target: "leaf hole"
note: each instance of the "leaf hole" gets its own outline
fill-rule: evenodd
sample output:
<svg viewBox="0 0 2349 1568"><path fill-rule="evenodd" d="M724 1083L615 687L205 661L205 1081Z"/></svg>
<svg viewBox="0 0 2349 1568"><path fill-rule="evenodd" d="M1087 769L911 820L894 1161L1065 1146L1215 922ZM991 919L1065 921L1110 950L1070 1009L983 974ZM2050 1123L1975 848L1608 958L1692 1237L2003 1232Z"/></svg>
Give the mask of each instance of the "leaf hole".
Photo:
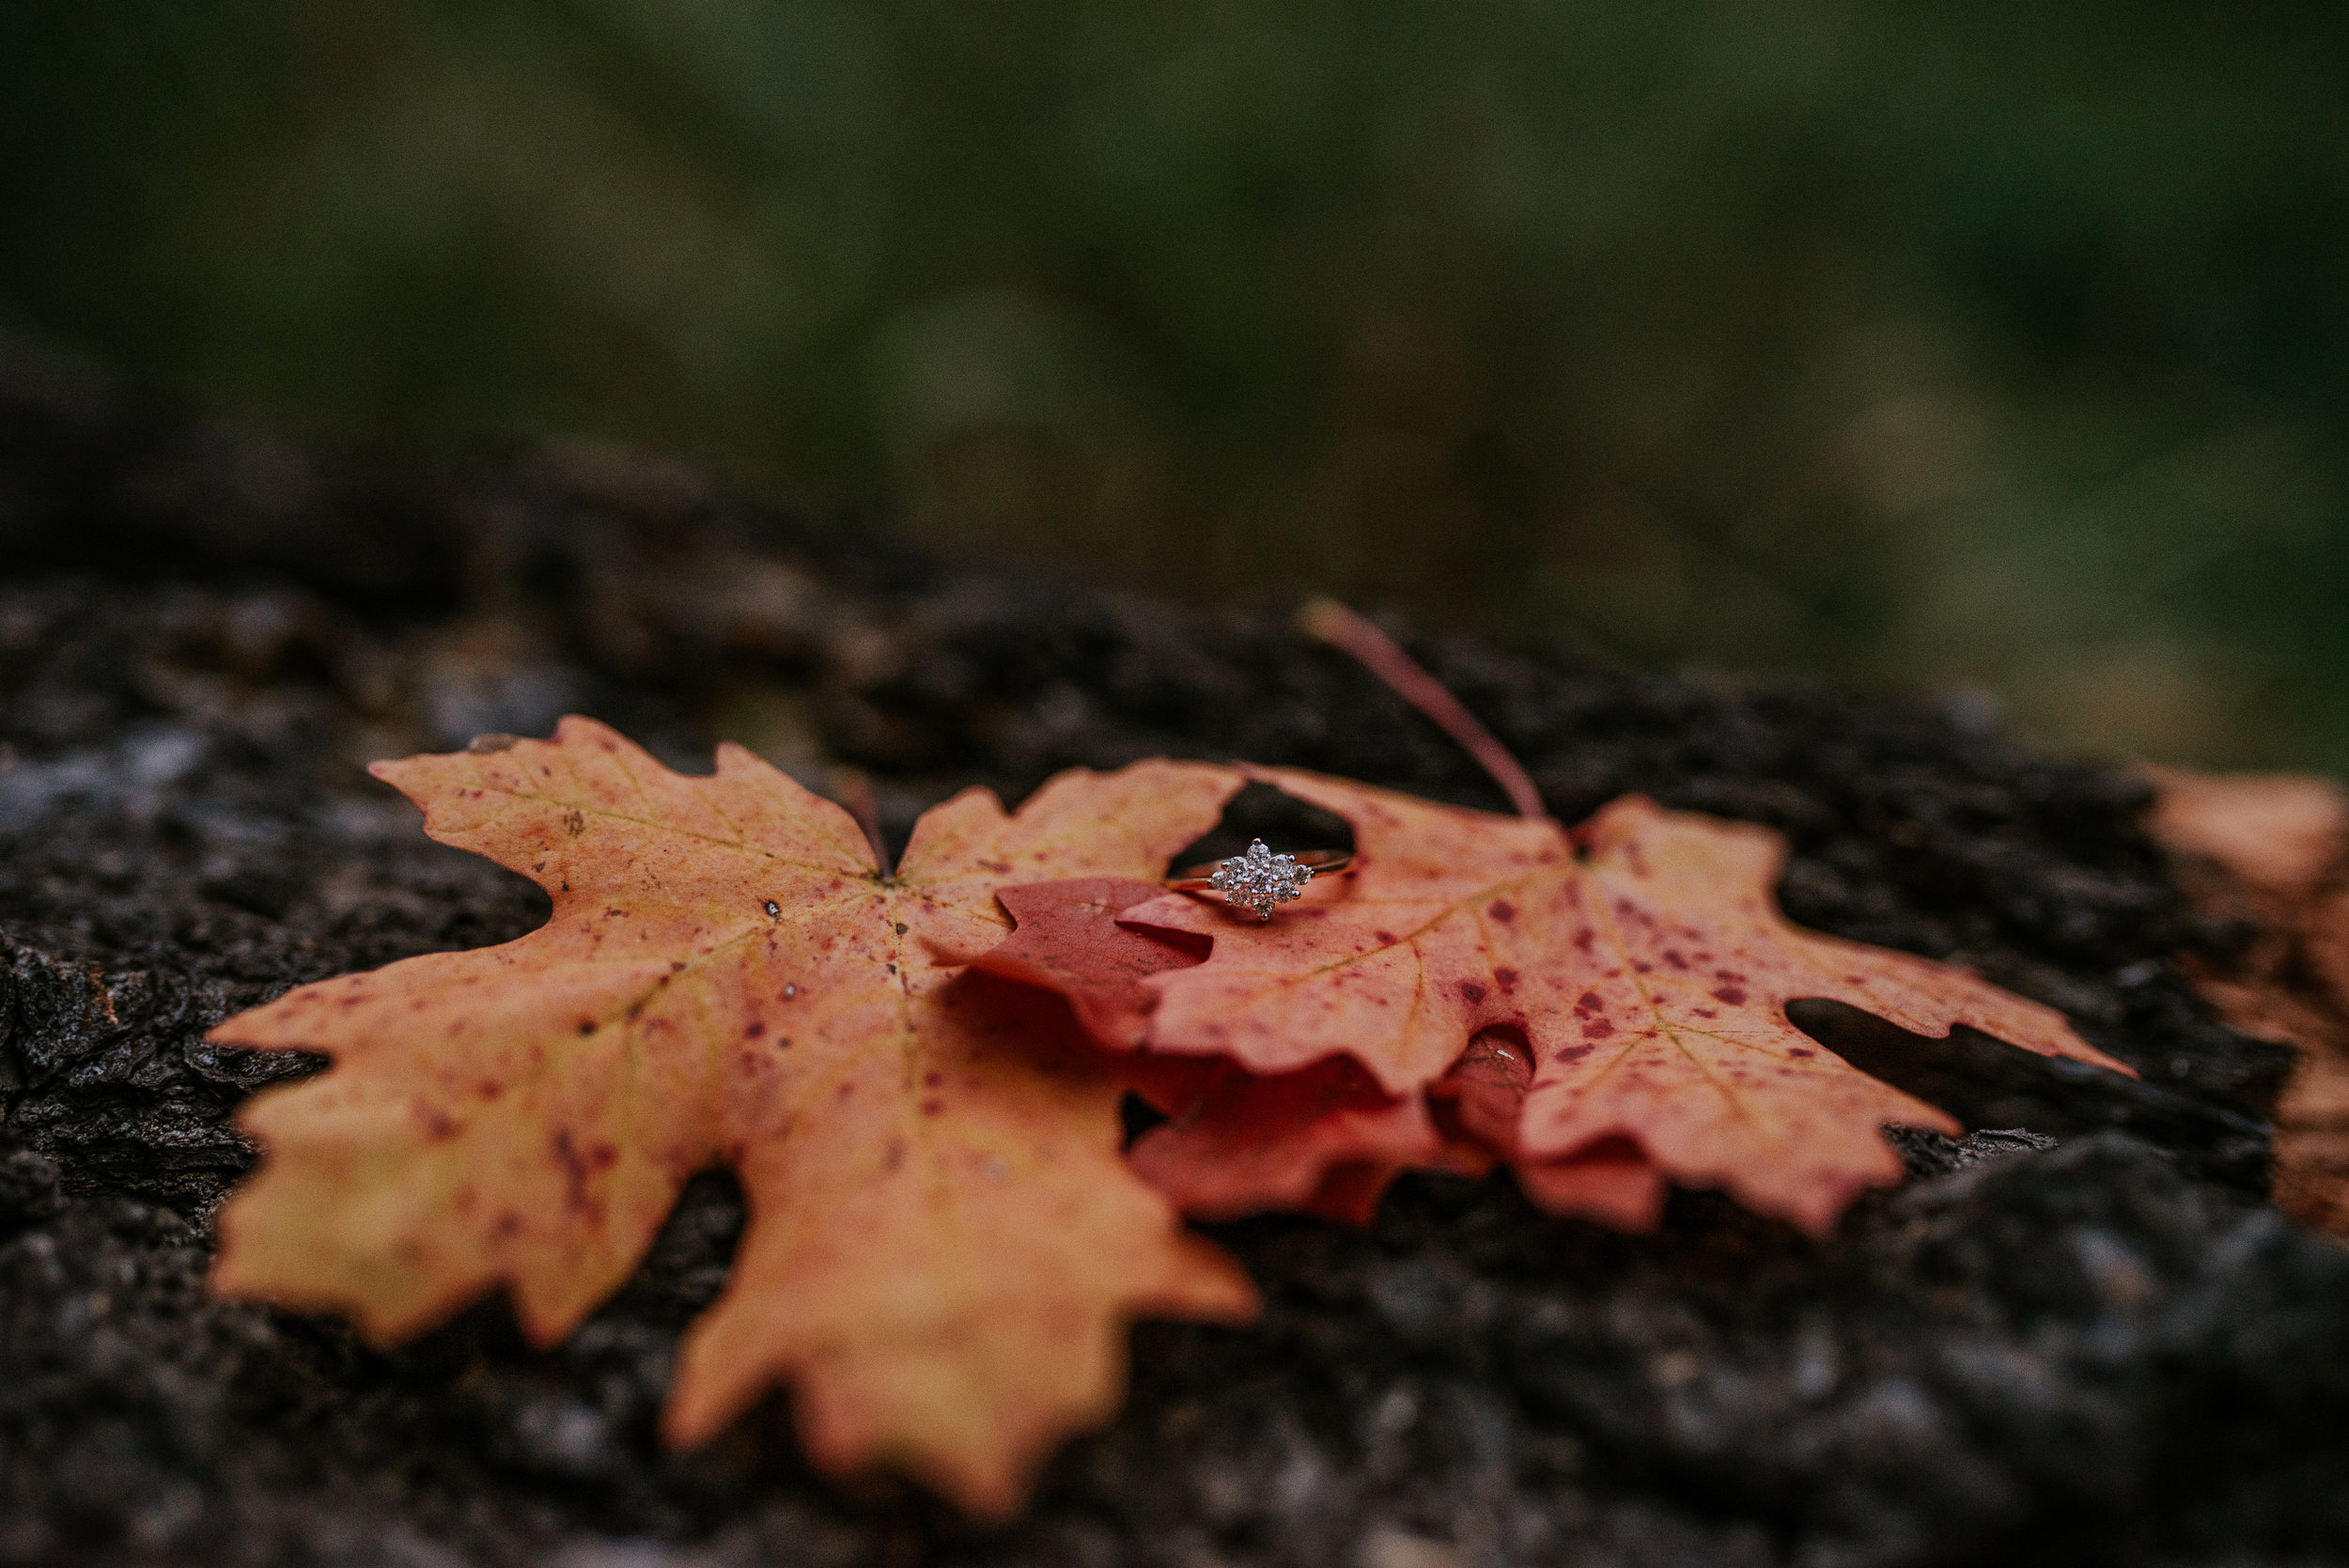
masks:
<svg viewBox="0 0 2349 1568"><path fill-rule="evenodd" d="M742 1188L733 1171L713 1170L698 1172L688 1181L647 1254L677 1294L677 1306L688 1312L697 1312L715 1300L729 1273L746 1223L746 1203Z"/></svg>
<svg viewBox="0 0 2349 1568"><path fill-rule="evenodd" d="M1353 831L1344 818L1259 783L1250 783L1231 799L1218 826L1174 857L1173 866L1178 870L1206 862L1225 859L1245 852L1252 840L1260 838L1276 853L1293 853L1307 849L1355 850Z"/></svg>
<svg viewBox="0 0 2349 1568"><path fill-rule="evenodd" d="M1787 1018L1828 1051L1868 1076L1948 1112L1971 1131L2024 1127L2057 1136L2084 1134L2118 1125L2155 1125L2181 1114L2139 1080L2062 1057L2042 1057L1960 1024L1945 1039L1915 1034L1860 1008L1828 998L1803 998L1786 1003Z"/></svg>
<svg viewBox="0 0 2349 1568"><path fill-rule="evenodd" d="M1157 1126L1166 1124L1170 1118L1135 1093L1128 1091L1121 1098L1119 1108L1123 1135L1122 1148L1130 1148L1137 1140Z"/></svg>

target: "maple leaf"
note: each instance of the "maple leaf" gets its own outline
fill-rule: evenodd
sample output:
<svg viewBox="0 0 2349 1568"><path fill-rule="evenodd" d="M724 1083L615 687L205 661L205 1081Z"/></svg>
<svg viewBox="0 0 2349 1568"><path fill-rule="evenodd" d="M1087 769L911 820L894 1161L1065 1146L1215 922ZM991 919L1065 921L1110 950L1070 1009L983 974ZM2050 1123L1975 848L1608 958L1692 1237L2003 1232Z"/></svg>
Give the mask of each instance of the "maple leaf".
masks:
<svg viewBox="0 0 2349 1568"><path fill-rule="evenodd" d="M1479 1034L1426 1096L1385 1094L1351 1056L1331 1056L1293 1071L1260 1076L1228 1058L1149 1052L1148 1017L1157 1001L1143 979L1203 961L1213 944L1190 933L1136 928L1117 920L1126 910L1162 895L1162 885L1118 878L1082 878L1001 890L999 899L1018 923L1014 933L974 962L993 973L1060 992L1095 1040L1124 1052L1124 1080L1170 1121L1143 1134L1128 1152L1133 1168L1190 1215L1214 1220L1281 1208L1364 1225L1394 1175L1413 1167L1478 1177L1490 1172L1495 1154L1517 1160L1521 1186L1553 1212L1579 1214L1632 1230L1651 1228L1661 1214L1668 1183L1636 1147L1617 1139L1558 1159L1527 1158L1517 1147L1517 1121L1531 1072L1529 1050L1493 1031Z"/></svg>
<svg viewBox="0 0 2349 1568"><path fill-rule="evenodd" d="M1350 1056L1330 1056L1291 1072L1255 1075L1230 1059L1149 1052L1148 1017L1157 1001L1143 980L1204 959L1212 944L1189 933L1137 929L1116 917L1163 893L1162 885L1113 878L1088 878L1002 890L999 896L1018 928L975 964L1001 975L1060 992L1095 1039L1125 1052L1125 1081L1171 1120L1143 1135L1128 1152L1134 1169L1192 1216L1214 1219L1283 1208L1359 1224L1367 1223L1392 1177L1412 1167L1476 1176L1489 1172L1496 1154L1517 1157L1517 1120L1530 1074L1528 1052L1491 1033L1479 1034L1425 1098L1386 1094ZM1654 1166L1620 1141L1558 1159L1519 1158L1520 1183L1554 1212L1584 1214L1630 1229L1647 1229L1660 1216L1667 1183Z"/></svg>
<svg viewBox="0 0 2349 1568"><path fill-rule="evenodd" d="M2148 770L2159 791L2147 829L2170 854L2188 900L2213 919L2254 929L2257 937L2223 954L2192 951L2176 955L2177 966L2226 1024L2245 1033L2295 1046L2299 1053L2275 1107L2275 1203L2289 1218L2312 1228L2349 1238L2349 793L2329 780L2288 775L2215 775L2155 768Z"/></svg>
<svg viewBox="0 0 2349 1568"><path fill-rule="evenodd" d="M1354 870L1316 881L1274 922L1251 922L1179 894L1125 908L1121 924L1212 943L1206 959L1135 978L1138 995L1077 1001L1090 1026L1118 1022L1105 1041L1161 1053L1225 1056L1259 1075L1289 1074L1342 1053L1361 1063L1383 1093L1400 1099L1437 1086L1465 1130L1517 1165L1529 1193L1548 1207L1636 1228L1655 1221L1668 1182L1723 1188L1749 1206L1822 1234L1859 1190L1898 1178L1901 1163L1878 1129L1888 1123L1959 1131L1948 1115L1855 1069L1788 1022L1783 1004L1809 996L1849 1001L1916 1033L1939 1036L1962 1022L2028 1049L2129 1070L2079 1040L2059 1014L1944 965L1802 931L1783 920L1771 900L1783 846L1769 831L1664 810L1637 796L1613 802L1575 835L1549 820L1497 817L1293 769L1244 768L1248 775L1346 818L1357 834ZM1050 984L1052 965L1036 941L1022 961Z"/></svg>
<svg viewBox="0 0 2349 1568"><path fill-rule="evenodd" d="M1212 944L1189 934L1135 929L1116 919L1127 909L1163 895L1161 883L1104 877L1005 888L997 895L1018 928L973 963L995 974L1059 992L1093 1039L1118 1051L1123 1081L1169 1119L1138 1138L1128 1153L1135 1171L1196 1218L1228 1219L1276 1207L1365 1223L1392 1176L1408 1167L1488 1170L1481 1146L1447 1139L1420 1096L1388 1094L1351 1056L1330 1056L1292 1072L1257 1075L1225 1056L1171 1055L1147 1051L1148 1010L1156 1001L1143 980L1202 961Z"/></svg>
<svg viewBox="0 0 2349 1568"><path fill-rule="evenodd" d="M723 1165L740 1177L751 1215L724 1295L688 1331L663 1428L679 1444L708 1437L775 1382L790 1382L804 1448L827 1470L894 1463L982 1516L1009 1514L1051 1443L1113 1410L1122 1378L1125 1324L1141 1313L1237 1322L1252 1312L1253 1290L1225 1254L1184 1232L1169 1204L1119 1159L1118 1079L1049 997L954 967L1000 939L1008 926L992 895L1003 881L1066 875L1149 876L1214 820L1239 780L1227 768L1151 760L1108 775L1063 773L1008 817L989 792L967 790L922 817L894 876L884 876L852 818L739 747L721 747L713 777L677 776L601 724L569 718L552 740L375 766L425 810L428 833L532 877L552 898L547 925L500 948L424 956L302 988L215 1029L220 1043L326 1051L335 1064L320 1078L257 1096L241 1120L266 1149L262 1167L222 1213L218 1290L347 1313L377 1343L405 1338L502 1283L534 1343L558 1341L634 1269L689 1175Z"/></svg>
<svg viewBox="0 0 2349 1568"><path fill-rule="evenodd" d="M1538 1205L1554 1214L1580 1216L1627 1231L1647 1231L1660 1221L1670 1185L1663 1171L1632 1140L1618 1136L1598 1138L1564 1155L1540 1156L1528 1150L1523 1141L1523 1106L1533 1076L1532 1053L1520 1030L1503 1028L1480 1032L1444 1077L1428 1085L1428 1094L1439 1109L1439 1124L1448 1134L1439 1168L1473 1171L1473 1150L1484 1150L1514 1166L1521 1189Z"/></svg>

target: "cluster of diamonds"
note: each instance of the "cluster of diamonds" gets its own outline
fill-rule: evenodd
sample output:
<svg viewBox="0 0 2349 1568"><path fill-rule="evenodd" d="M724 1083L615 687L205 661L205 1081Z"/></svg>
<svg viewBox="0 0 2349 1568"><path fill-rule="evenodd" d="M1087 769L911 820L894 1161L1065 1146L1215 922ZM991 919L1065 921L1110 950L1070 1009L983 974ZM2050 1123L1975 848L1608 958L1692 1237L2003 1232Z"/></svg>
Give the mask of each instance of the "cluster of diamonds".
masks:
<svg viewBox="0 0 2349 1568"><path fill-rule="evenodd" d="M1245 853L1223 861L1208 880L1212 887L1222 893L1230 905L1252 908L1261 920L1269 920L1276 905L1298 898L1315 874L1314 867L1299 865L1293 855L1271 853L1262 840L1255 840Z"/></svg>

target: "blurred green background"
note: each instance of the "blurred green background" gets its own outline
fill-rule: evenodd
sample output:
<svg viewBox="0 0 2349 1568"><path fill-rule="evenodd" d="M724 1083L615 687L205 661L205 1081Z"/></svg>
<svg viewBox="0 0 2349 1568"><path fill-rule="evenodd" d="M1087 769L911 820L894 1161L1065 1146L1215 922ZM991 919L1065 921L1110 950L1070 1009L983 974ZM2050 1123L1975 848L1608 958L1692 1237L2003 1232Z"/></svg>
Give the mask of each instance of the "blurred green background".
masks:
<svg viewBox="0 0 2349 1568"><path fill-rule="evenodd" d="M0 325L81 347L238 419L353 450L447 458L544 437L621 441L706 460L754 492L907 524L941 543L1198 600L1273 602L1312 588L1509 642L1560 638L1625 663L1983 691L2038 737L2183 762L2349 767L2349 6L1960 0L1677 5L1606 0L1350 0L1349 4L889 0L9 0L0 8Z"/></svg>

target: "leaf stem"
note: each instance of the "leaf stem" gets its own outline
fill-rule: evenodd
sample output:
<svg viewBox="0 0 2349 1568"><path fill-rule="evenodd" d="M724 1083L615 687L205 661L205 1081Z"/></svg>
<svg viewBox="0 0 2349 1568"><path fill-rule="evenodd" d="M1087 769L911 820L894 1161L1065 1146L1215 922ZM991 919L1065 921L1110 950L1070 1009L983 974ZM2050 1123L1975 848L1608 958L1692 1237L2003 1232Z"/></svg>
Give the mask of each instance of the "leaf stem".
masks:
<svg viewBox="0 0 2349 1568"><path fill-rule="evenodd" d="M1538 819L1548 815L1534 784L1512 753L1454 694L1374 623L1335 599L1316 596L1300 609L1297 623L1305 634L1346 652L1462 747L1499 785L1521 816Z"/></svg>

